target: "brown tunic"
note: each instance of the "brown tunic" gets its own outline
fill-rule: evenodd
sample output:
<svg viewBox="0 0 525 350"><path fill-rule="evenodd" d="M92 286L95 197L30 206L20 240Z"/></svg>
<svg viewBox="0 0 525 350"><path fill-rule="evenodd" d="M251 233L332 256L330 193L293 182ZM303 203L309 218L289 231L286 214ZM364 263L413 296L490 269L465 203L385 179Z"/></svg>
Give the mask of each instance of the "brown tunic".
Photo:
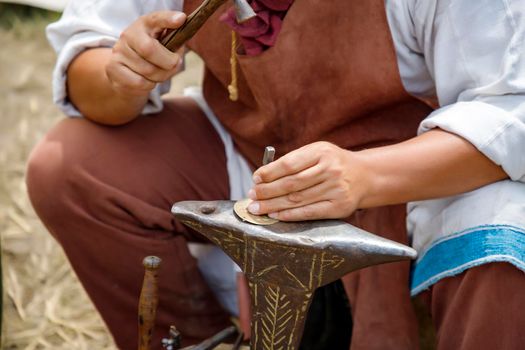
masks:
<svg viewBox="0 0 525 350"><path fill-rule="evenodd" d="M240 74L240 100L234 103L228 99L227 85L230 81L230 29L218 19L229 3L217 12L190 42L188 46L202 57L206 65L203 91L206 99L217 116L232 135L239 149L253 165L259 165L262 149L267 145L272 144L281 155L308 143L321 140L332 142L348 149L359 149L401 141L413 136L419 123L431 110L425 104L409 96L403 89L397 67L395 53L386 17L383 0L352 1L296 0L288 11L275 46L255 57L239 54ZM184 12L193 10L199 1L187 0Z"/></svg>

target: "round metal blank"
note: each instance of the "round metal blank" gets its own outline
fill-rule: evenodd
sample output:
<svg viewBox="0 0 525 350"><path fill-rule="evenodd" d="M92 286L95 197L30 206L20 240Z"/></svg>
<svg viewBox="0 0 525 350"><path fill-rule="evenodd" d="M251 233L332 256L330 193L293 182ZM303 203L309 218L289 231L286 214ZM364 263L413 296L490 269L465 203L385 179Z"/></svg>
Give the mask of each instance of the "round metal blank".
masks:
<svg viewBox="0 0 525 350"><path fill-rule="evenodd" d="M253 200L246 198L248 199L244 199L237 201L234 205L234 211L237 216L243 221L258 225L272 225L280 221L272 218L271 218L266 215L255 215L250 213L247 208L252 201Z"/></svg>

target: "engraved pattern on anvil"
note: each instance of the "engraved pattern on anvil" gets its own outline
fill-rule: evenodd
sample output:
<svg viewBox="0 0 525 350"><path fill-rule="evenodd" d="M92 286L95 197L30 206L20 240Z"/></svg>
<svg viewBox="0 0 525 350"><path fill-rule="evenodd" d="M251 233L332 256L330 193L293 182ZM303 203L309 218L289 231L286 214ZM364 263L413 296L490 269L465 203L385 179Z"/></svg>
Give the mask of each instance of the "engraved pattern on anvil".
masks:
<svg viewBox="0 0 525 350"><path fill-rule="evenodd" d="M305 316L304 310L306 310L310 302L311 294L298 293L296 291L273 284L264 282L260 282L255 285L251 284L252 289L259 292L253 294L252 306L254 311L253 316L253 325L256 331L253 346L254 349L272 350L294 350L301 334L295 331L302 328Z"/></svg>
<svg viewBox="0 0 525 350"><path fill-rule="evenodd" d="M233 201L200 202L196 201L177 202L172 209L173 214L184 223L202 234L220 247L239 265L246 275L252 297L252 335L251 346L252 350L294 350L298 349L308 308L314 293L317 288L340 278L346 274L357 269L381 263L412 259L416 257L416 253L413 249L377 236L338 220L287 223L281 222L268 226L258 226L242 222L233 213Z"/></svg>
<svg viewBox="0 0 525 350"><path fill-rule="evenodd" d="M305 317L315 289L327 282L322 280L326 270L335 270L346 260L342 257L325 252L316 253L307 249L295 248L278 244L274 242L259 242L249 239L246 245L250 246L248 260L250 262L248 278L251 282L251 290L257 291L252 294L252 307L254 312L253 325L255 330L254 349L273 350L293 350L302 332ZM276 251L281 251L286 248L286 255L281 255L279 264L263 265L262 263L271 261ZM270 282L278 280L282 283L277 285ZM305 257L310 258L312 263L305 262Z"/></svg>

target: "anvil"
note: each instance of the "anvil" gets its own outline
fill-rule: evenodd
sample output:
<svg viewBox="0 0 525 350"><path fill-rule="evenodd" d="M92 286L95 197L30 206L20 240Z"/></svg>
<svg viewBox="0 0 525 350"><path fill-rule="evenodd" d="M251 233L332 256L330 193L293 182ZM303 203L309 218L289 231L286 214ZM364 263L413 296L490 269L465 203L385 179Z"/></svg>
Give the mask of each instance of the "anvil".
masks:
<svg viewBox="0 0 525 350"><path fill-rule="evenodd" d="M414 249L370 233L349 224L341 220L326 220L295 222L280 222L267 226L259 226L241 221L233 212L234 201L185 201L174 204L171 211L181 222L197 231L222 249L239 265L248 279L252 302L251 350L296 350L299 346L308 309L316 289L334 281L355 270L373 265L415 258L417 254Z"/></svg>

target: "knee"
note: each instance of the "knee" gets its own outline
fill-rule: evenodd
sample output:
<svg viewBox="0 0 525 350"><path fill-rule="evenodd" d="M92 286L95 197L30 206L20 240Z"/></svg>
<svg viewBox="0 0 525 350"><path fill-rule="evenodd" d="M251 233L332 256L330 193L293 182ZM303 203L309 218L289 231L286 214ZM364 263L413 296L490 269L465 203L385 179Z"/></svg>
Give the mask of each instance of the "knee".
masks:
<svg viewBox="0 0 525 350"><path fill-rule="evenodd" d="M28 194L32 204L39 216L44 215L47 207L56 205L51 203L59 191L59 184L63 176L66 169L64 169L63 153L59 143L50 141L46 138L38 144L32 151L27 162L26 173L26 182Z"/></svg>

